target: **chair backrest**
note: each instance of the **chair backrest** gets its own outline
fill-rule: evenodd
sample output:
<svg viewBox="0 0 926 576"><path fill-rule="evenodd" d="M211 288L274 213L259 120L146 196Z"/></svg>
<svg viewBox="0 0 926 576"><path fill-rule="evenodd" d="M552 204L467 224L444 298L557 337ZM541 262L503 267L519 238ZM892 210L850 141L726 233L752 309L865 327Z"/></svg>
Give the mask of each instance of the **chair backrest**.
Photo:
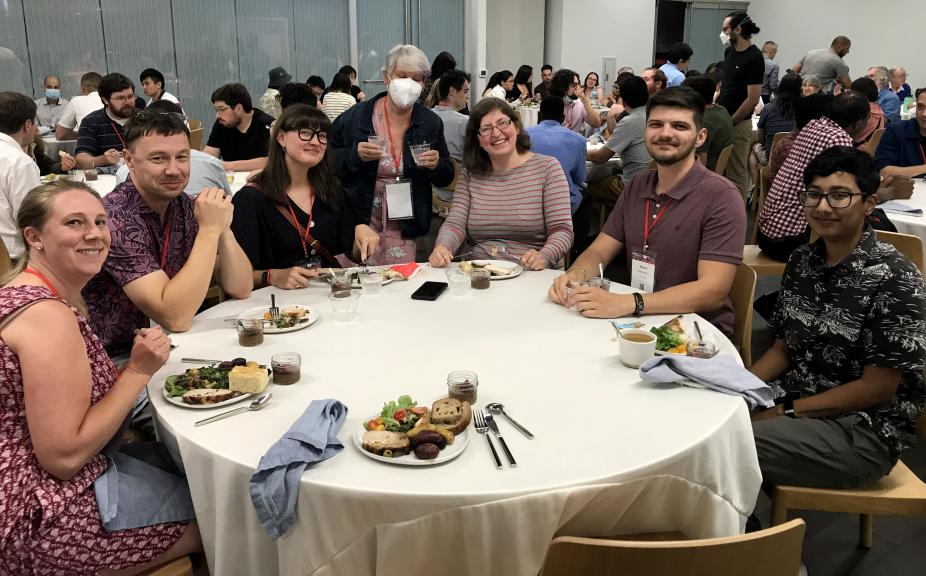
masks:
<svg viewBox="0 0 926 576"><path fill-rule="evenodd" d="M758 193L756 216L751 237L750 244L757 244L757 234L759 227L759 215L761 214L767 194L771 184L770 169L768 166L763 166L759 172Z"/></svg>
<svg viewBox="0 0 926 576"><path fill-rule="evenodd" d="M867 150L870 155L874 156L876 152L878 146L880 142L885 131L885 128L882 127L875 130L872 134L867 144Z"/></svg>
<svg viewBox="0 0 926 576"><path fill-rule="evenodd" d="M7 249L4 242L0 240L0 275L6 274L12 267L12 263Z"/></svg>
<svg viewBox="0 0 926 576"><path fill-rule="evenodd" d="M733 144L731 144L726 147L722 149L720 153L716 164L714 170L718 174L725 175L725 171L732 153L733 149Z"/></svg>
<svg viewBox="0 0 926 576"><path fill-rule="evenodd" d="M906 256L917 266L921 273L924 273L924 250L922 240L917 236L880 230L876 230L876 236L880 241L892 244L897 250Z"/></svg>
<svg viewBox="0 0 926 576"><path fill-rule="evenodd" d="M733 343L737 347L746 368L751 368L751 341L753 314L753 303L755 299L755 290L757 282L757 274L750 266L741 262L737 267L735 277L729 294L733 307L735 317Z"/></svg>
<svg viewBox="0 0 926 576"><path fill-rule="evenodd" d="M789 134L788 130L783 132L776 133L773 137L772 144L769 150L769 160L774 152L777 145Z"/></svg>
<svg viewBox="0 0 926 576"><path fill-rule="evenodd" d="M657 541L626 541L571 537L558 537L553 540L548 550L541 576L597 576L607 574L619 574L623 576L729 576L747 574L751 576L798 576L805 526L802 519L796 519L765 530L732 537L698 540L661 542Z"/></svg>
<svg viewBox="0 0 926 576"><path fill-rule="evenodd" d="M188 119L188 122L187 120L189 130L194 130L202 128L202 124L201 120L195 119Z"/></svg>
<svg viewBox="0 0 926 576"><path fill-rule="evenodd" d="M190 143L191 149L197 150L201 150L202 148L204 131L203 128L198 128L190 131Z"/></svg>

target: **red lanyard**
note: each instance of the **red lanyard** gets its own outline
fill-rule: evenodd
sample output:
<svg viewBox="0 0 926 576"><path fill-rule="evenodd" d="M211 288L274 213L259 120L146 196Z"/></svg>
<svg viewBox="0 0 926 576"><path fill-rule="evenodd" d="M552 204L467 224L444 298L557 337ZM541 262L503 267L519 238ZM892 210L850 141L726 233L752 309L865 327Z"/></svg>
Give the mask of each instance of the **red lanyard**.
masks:
<svg viewBox="0 0 926 576"><path fill-rule="evenodd" d="M127 148L126 147L125 142L120 132L116 126L115 122L110 121L110 123L123 146L123 149Z"/></svg>
<svg viewBox="0 0 926 576"><path fill-rule="evenodd" d="M167 254L170 242L171 233L172 211L168 205L165 230L162 248L162 253L160 266L163 271L169 275L166 268L166 262Z"/></svg>
<svg viewBox="0 0 926 576"><path fill-rule="evenodd" d="M31 267L25 267L24 272L31 274L39 278L46 286L49 290L55 297L59 297L58 291L48 279L47 277L37 270Z"/></svg>
<svg viewBox="0 0 926 576"><path fill-rule="evenodd" d="M296 230L300 238L304 253L304 257L308 258L308 239L312 225L312 209L314 205L314 198L310 191L310 203L308 213L308 226L303 234L301 227L299 224L292 206L292 201L288 201L288 207L293 219L292 223Z"/></svg>
<svg viewBox="0 0 926 576"><path fill-rule="evenodd" d="M383 102L383 108L386 122L387 136L389 140L391 149L391 154L394 160L394 164L397 177L402 166L400 163L403 151L403 146L396 147L393 141L388 112L388 103ZM398 154L396 154L396 150L398 150Z"/></svg>
<svg viewBox="0 0 926 576"><path fill-rule="evenodd" d="M646 251L648 247L648 239L652 230L661 218L668 207L668 202L665 203L659 213L654 216L652 224L649 224L650 216L650 199L646 200L645 219L643 225L643 235L644 239L643 244L644 251Z"/></svg>

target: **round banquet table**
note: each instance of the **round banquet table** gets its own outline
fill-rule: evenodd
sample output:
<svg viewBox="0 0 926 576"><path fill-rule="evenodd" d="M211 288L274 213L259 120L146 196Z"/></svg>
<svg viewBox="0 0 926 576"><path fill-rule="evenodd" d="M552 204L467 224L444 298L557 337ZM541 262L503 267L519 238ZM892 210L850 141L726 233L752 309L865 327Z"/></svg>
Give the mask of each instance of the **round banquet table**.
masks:
<svg viewBox="0 0 926 576"><path fill-rule="evenodd" d="M57 162L58 158L58 152L63 151L71 155L75 155L77 140L57 140L52 133L42 137L45 147L45 154Z"/></svg>
<svg viewBox="0 0 926 576"><path fill-rule="evenodd" d="M380 293L359 298L359 317L351 323L336 323L327 300L328 286L317 282L300 291L273 290L279 307L301 303L319 311L322 317L308 329L266 336L262 346L239 348L235 330L223 328L224 320L255 306L269 306L271 289L256 290L248 301L227 301L197 316L188 332L171 336L179 347L149 385L159 435L186 470L209 565L214 575L279 574L407 575L410 567L439 564L441 574L536 575L553 535L601 536L677 529L692 538L740 534L756 500L761 480L748 412L743 399L703 389L640 382L637 372L620 364L613 330L607 320L588 319L547 300L546 290L559 271L524 272L520 277L493 282L489 290L443 295L435 302L411 300L408 296L426 280L445 280L444 271L425 267L417 277L383 286ZM352 434L386 402L406 393L424 405L446 394L446 374L455 369L473 369L479 376L477 408L496 401L537 436L529 441L499 416L500 427L519 465L497 470L484 439L469 428L469 445L456 460L432 467L407 467L370 460L353 444ZM263 531L249 499L248 481L262 455L288 430L313 399L340 399L350 410L338 437L345 447L337 456L307 469L300 482L295 526L274 542ZM301 381L291 386L269 385L274 398L261 410L238 415L194 429L194 422L217 412L172 406L161 396L164 378L190 367L180 357L229 359L240 356L268 364L272 353L297 350L303 358ZM701 327L725 354L737 354L731 343L704 320ZM645 317L648 326L662 324L669 316ZM612 286L612 292L629 291L628 287Z"/></svg>
<svg viewBox="0 0 926 576"><path fill-rule="evenodd" d="M914 190L911 198L897 201L900 203L911 208L917 208L922 211L919 215L907 214L902 214L894 212L887 212L888 217L895 226L899 232L917 236L926 244L926 204L926 180L917 177L914 181Z"/></svg>

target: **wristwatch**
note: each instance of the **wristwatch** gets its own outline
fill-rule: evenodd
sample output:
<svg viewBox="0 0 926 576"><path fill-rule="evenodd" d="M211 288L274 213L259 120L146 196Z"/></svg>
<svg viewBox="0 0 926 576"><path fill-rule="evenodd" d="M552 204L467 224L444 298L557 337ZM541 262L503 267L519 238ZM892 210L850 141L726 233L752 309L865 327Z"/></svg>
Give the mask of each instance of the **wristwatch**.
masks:
<svg viewBox="0 0 926 576"><path fill-rule="evenodd" d="M633 297L635 302L635 307L633 312L633 316L638 317L642 316L644 309L644 301L642 295L639 293L633 293Z"/></svg>
<svg viewBox="0 0 926 576"><path fill-rule="evenodd" d="M784 415L790 418L797 418L793 404L795 399L790 393L784 399L782 403L784 410Z"/></svg>

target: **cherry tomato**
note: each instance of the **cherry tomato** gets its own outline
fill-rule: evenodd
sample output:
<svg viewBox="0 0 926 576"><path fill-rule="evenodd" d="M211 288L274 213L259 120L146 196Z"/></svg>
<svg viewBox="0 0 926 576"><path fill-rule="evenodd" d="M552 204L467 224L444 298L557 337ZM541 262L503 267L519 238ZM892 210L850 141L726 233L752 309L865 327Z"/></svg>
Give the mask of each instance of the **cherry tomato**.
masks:
<svg viewBox="0 0 926 576"><path fill-rule="evenodd" d="M427 411L426 407L419 406L415 406L415 407L410 408L411 412L415 414L420 416L424 415Z"/></svg>
<svg viewBox="0 0 926 576"><path fill-rule="evenodd" d="M405 409L397 409L394 415L394 419L400 422L403 422L407 412Z"/></svg>

